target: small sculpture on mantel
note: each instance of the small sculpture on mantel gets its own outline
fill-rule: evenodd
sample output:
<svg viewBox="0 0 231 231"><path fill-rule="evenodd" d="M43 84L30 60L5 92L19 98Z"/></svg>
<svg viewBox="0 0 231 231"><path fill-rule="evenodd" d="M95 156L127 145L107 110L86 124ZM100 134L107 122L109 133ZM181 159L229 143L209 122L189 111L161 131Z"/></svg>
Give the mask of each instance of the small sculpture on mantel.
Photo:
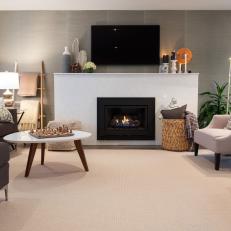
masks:
<svg viewBox="0 0 231 231"><path fill-rule="evenodd" d="M177 99L173 97L172 98L168 106L169 110L170 109L178 108L179 106L177 104Z"/></svg>
<svg viewBox="0 0 231 231"><path fill-rule="evenodd" d="M170 67L170 72L173 73L177 73L177 65L176 54L175 50L171 52L171 56Z"/></svg>

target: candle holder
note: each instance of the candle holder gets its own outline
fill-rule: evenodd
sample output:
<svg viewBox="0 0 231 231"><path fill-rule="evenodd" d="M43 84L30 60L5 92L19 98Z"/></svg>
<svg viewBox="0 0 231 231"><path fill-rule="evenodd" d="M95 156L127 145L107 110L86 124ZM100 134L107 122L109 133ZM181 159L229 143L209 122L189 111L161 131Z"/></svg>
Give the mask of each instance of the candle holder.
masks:
<svg viewBox="0 0 231 231"><path fill-rule="evenodd" d="M191 50L190 50L187 48L180 48L177 52L177 60L179 64L179 73L182 73L182 69L181 71L182 63L184 66L184 73L187 73L187 65L192 59L192 54Z"/></svg>
<svg viewBox="0 0 231 231"><path fill-rule="evenodd" d="M173 73L177 73L177 60L172 60L170 61L171 65L170 72Z"/></svg>

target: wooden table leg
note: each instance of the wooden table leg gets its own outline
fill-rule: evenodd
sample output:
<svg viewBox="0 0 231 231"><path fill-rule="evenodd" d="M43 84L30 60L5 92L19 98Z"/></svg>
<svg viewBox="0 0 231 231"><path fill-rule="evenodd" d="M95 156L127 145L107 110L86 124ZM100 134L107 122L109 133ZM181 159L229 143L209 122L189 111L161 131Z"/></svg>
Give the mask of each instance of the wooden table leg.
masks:
<svg viewBox="0 0 231 231"><path fill-rule="evenodd" d="M41 146L41 165L44 165L45 153L45 143L42 143Z"/></svg>
<svg viewBox="0 0 231 231"><path fill-rule="evenodd" d="M31 167L33 162L34 157L37 147L38 144L34 143L31 143L30 146L29 154L28 157L26 169L25 173L25 177L28 177L30 172Z"/></svg>
<svg viewBox="0 0 231 231"><path fill-rule="evenodd" d="M86 159L82 145L81 140L75 140L74 143L78 152L79 155L82 163L84 167L85 171L89 171Z"/></svg>

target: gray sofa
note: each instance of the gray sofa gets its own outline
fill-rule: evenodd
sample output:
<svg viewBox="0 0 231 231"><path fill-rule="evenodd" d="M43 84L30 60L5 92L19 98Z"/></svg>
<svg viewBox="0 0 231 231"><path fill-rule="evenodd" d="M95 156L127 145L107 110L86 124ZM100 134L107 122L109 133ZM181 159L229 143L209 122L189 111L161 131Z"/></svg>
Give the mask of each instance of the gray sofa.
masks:
<svg viewBox="0 0 231 231"><path fill-rule="evenodd" d="M9 174L9 157L10 159L9 145L6 143L0 142L0 189L4 189L5 191L5 199L7 202L8 198L8 192Z"/></svg>
<svg viewBox="0 0 231 231"><path fill-rule="evenodd" d="M4 142L3 137L9 134L16 132L18 132L17 117L17 110L15 109L8 109L12 115L14 123L6 122L0 122L0 142Z"/></svg>

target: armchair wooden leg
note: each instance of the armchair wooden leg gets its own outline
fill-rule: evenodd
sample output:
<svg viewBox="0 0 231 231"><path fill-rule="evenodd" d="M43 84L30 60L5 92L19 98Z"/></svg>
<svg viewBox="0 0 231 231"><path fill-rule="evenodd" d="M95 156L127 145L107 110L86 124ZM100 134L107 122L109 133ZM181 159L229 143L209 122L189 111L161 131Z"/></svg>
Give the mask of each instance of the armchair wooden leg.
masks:
<svg viewBox="0 0 231 231"><path fill-rule="evenodd" d="M221 154L219 153L215 153L215 170L219 170L220 166L220 164Z"/></svg>
<svg viewBox="0 0 231 231"><path fill-rule="evenodd" d="M194 155L197 156L198 156L198 154L199 144L195 143L194 144Z"/></svg>
<svg viewBox="0 0 231 231"><path fill-rule="evenodd" d="M5 192L5 201L8 201L8 186L9 185L5 186L4 190Z"/></svg>

